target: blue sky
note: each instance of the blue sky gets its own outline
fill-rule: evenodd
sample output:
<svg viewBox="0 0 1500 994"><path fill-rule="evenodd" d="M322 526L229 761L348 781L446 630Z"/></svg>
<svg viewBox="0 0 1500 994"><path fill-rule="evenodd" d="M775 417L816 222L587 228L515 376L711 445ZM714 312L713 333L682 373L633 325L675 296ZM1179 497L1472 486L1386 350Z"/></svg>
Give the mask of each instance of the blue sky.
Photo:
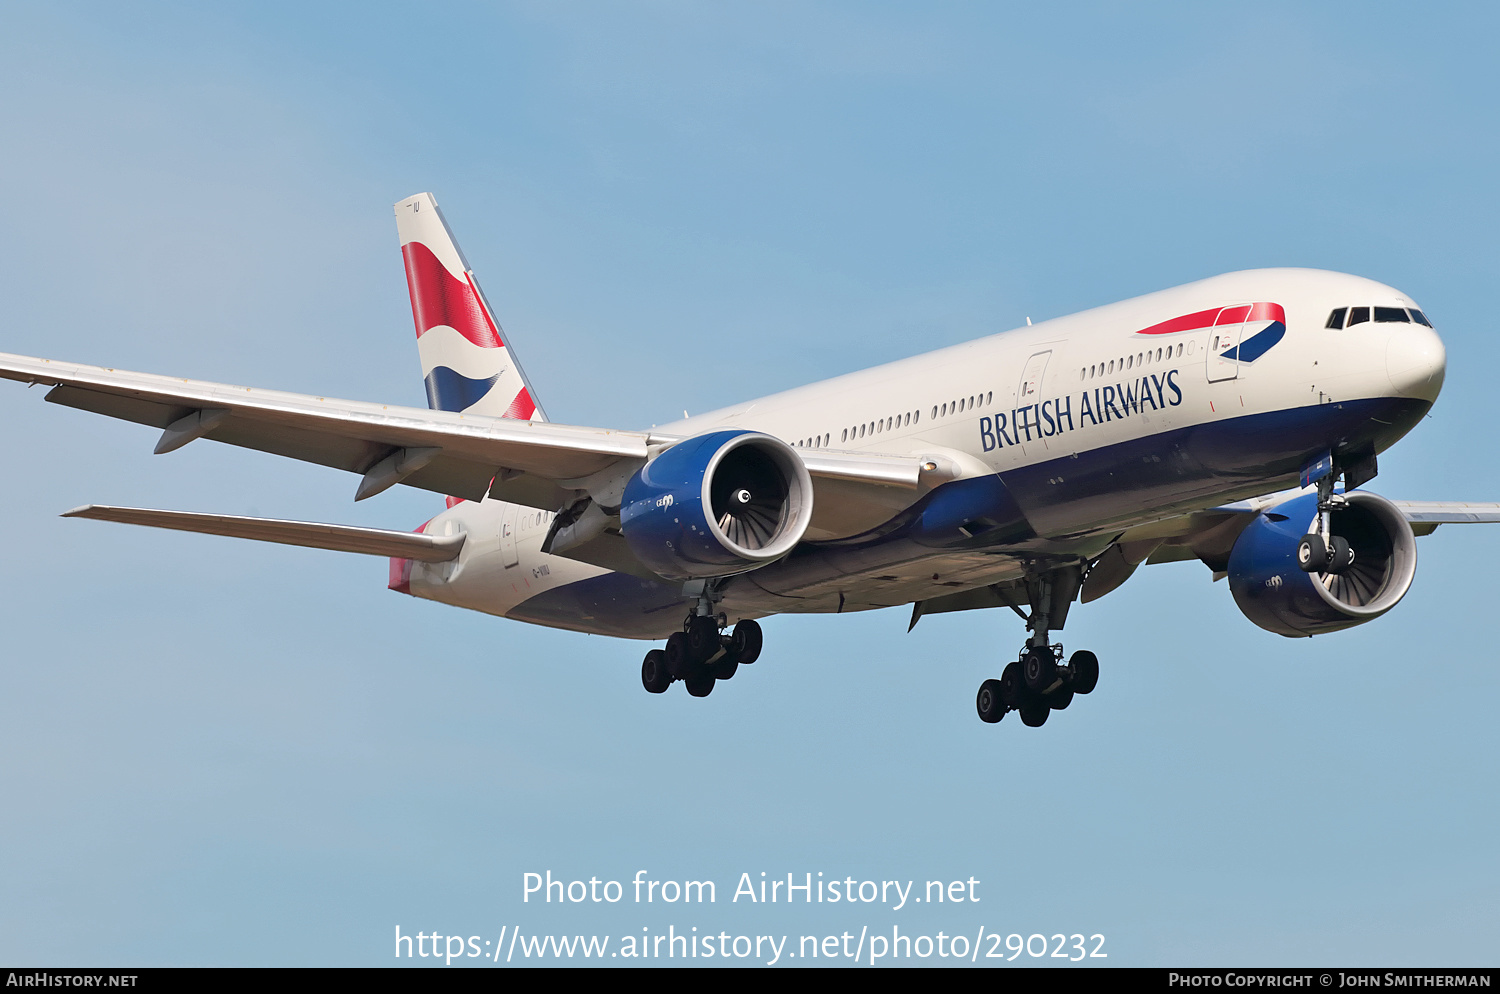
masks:
<svg viewBox="0 0 1500 994"><path fill-rule="evenodd" d="M411 527L432 514L435 497L400 488L355 506L346 475L207 443L154 458L152 431L53 406L15 383L0 389L7 538L0 578L0 961L42 964L389 964L394 929L490 937L504 928L618 936L667 929L795 936L898 927L907 933L1104 933L1109 965L1488 964L1497 958L1495 563L1500 529L1446 527L1422 541L1416 586L1387 618L1343 634L1294 642L1255 629L1198 563L1153 567L1071 617L1063 641L1101 655L1100 689L1038 730L976 721L973 690L1013 655L1023 632L1008 612L934 616L906 635L906 611L768 621L763 659L705 701L640 690L641 645L529 627L389 594L380 560L56 518L89 501ZM333 396L424 403L390 205L422 189L436 193L554 420L633 428L1223 271L1278 264L1345 270L1396 285L1427 308L1449 348L1448 384L1431 417L1382 460L1375 491L1410 499L1500 499L1493 439L1497 252L1495 11L1489 6L1311 5L680 4L7 5L0 48L1 350ZM741 872L865 879L979 879L981 904L889 908L728 903ZM523 873L629 881L642 868L656 879L714 879L721 900L704 908L522 904Z"/></svg>

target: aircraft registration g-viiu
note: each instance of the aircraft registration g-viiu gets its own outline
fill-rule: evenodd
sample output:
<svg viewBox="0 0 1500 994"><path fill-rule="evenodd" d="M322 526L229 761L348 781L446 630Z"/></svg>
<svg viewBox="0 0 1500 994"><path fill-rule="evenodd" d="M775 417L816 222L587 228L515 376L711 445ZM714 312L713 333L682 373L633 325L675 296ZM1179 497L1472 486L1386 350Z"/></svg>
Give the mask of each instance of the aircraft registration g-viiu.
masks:
<svg viewBox="0 0 1500 994"><path fill-rule="evenodd" d="M538 625L667 643L646 653L641 680L655 694L678 682L700 698L761 654L760 617L789 612L831 614L913 604L912 617L1002 606L1023 616L1029 633L1017 657L979 688L977 710L990 723L1014 709L1032 727L1097 686L1097 656L1052 643L1075 601L1090 602L1118 588L1141 564L1200 559L1252 623L1289 637L1329 633L1373 620L1397 605L1414 579L1417 536L1445 522L1500 521L1500 505L1391 501L1359 488L1376 476L1377 456L1407 433L1431 407L1444 380L1445 350L1422 308L1394 288L1354 276L1298 268L1235 272L984 338L641 431L569 426L549 422L432 196L421 193L394 206L430 410L330 399L0 354L0 377L49 385L48 401L160 428L159 454L204 437L358 473L357 501L399 483L445 495L447 508L413 532L201 513L88 505L69 515L390 557L390 589Z"/></svg>

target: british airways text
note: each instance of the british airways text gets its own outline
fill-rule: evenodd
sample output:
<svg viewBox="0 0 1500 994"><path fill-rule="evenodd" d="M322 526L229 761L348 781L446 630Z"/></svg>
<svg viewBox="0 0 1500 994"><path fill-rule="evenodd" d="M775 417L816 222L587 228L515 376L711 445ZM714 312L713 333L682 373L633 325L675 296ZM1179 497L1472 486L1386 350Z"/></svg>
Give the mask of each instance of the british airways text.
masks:
<svg viewBox="0 0 1500 994"><path fill-rule="evenodd" d="M1163 375L1151 374L1126 383L1107 385L1084 391L1076 396L1069 395L1013 410L1008 417L1004 413L978 418L982 449L987 452L1006 445L1014 445L1056 435L1089 424L1096 425L1138 414L1147 409L1159 410L1180 405L1184 395L1174 380L1180 371L1172 368Z"/></svg>

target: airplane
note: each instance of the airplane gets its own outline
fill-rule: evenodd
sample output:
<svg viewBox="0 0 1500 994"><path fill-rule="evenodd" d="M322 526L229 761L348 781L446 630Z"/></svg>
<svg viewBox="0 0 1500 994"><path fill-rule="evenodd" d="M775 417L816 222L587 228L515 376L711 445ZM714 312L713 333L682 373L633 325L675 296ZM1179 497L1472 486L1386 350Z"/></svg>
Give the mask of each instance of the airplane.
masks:
<svg viewBox="0 0 1500 994"><path fill-rule="evenodd" d="M1500 522L1500 503L1392 501L1362 489L1378 472L1377 458L1425 416L1443 386L1446 352L1425 311L1398 290L1357 276L1307 269L1264 269L1226 274L1012 330L641 431L552 423L431 193L394 205L429 409L333 399L0 354L0 377L51 387L45 400L158 428L158 455L205 438L356 473L358 501L400 484L442 494L447 507L413 531L90 504L63 515L388 557L390 590L538 625L655 642L640 669L644 689L658 695L677 682L700 698L761 656L760 618L783 613L833 614L912 605L909 628L933 614L1005 607L1023 618L1028 634L1018 652L975 696L979 718L993 724L1014 710L1032 728L1098 686L1098 656L1052 642L1075 602L1090 603L1120 587L1143 564L1201 560L1252 624L1291 638L1331 633L1376 619L1399 603L1415 578L1416 538L1445 523Z"/></svg>

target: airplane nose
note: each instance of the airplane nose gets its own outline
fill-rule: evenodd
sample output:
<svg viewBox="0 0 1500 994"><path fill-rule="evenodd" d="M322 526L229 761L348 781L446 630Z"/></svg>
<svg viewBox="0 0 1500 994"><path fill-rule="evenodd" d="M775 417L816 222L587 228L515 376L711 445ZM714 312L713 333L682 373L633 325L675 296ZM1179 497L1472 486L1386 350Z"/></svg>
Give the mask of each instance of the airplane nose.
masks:
<svg viewBox="0 0 1500 994"><path fill-rule="evenodd" d="M1433 329L1420 325L1400 325L1389 340L1386 358L1388 375L1397 395L1435 401L1443 383L1446 365L1446 352L1441 340Z"/></svg>

